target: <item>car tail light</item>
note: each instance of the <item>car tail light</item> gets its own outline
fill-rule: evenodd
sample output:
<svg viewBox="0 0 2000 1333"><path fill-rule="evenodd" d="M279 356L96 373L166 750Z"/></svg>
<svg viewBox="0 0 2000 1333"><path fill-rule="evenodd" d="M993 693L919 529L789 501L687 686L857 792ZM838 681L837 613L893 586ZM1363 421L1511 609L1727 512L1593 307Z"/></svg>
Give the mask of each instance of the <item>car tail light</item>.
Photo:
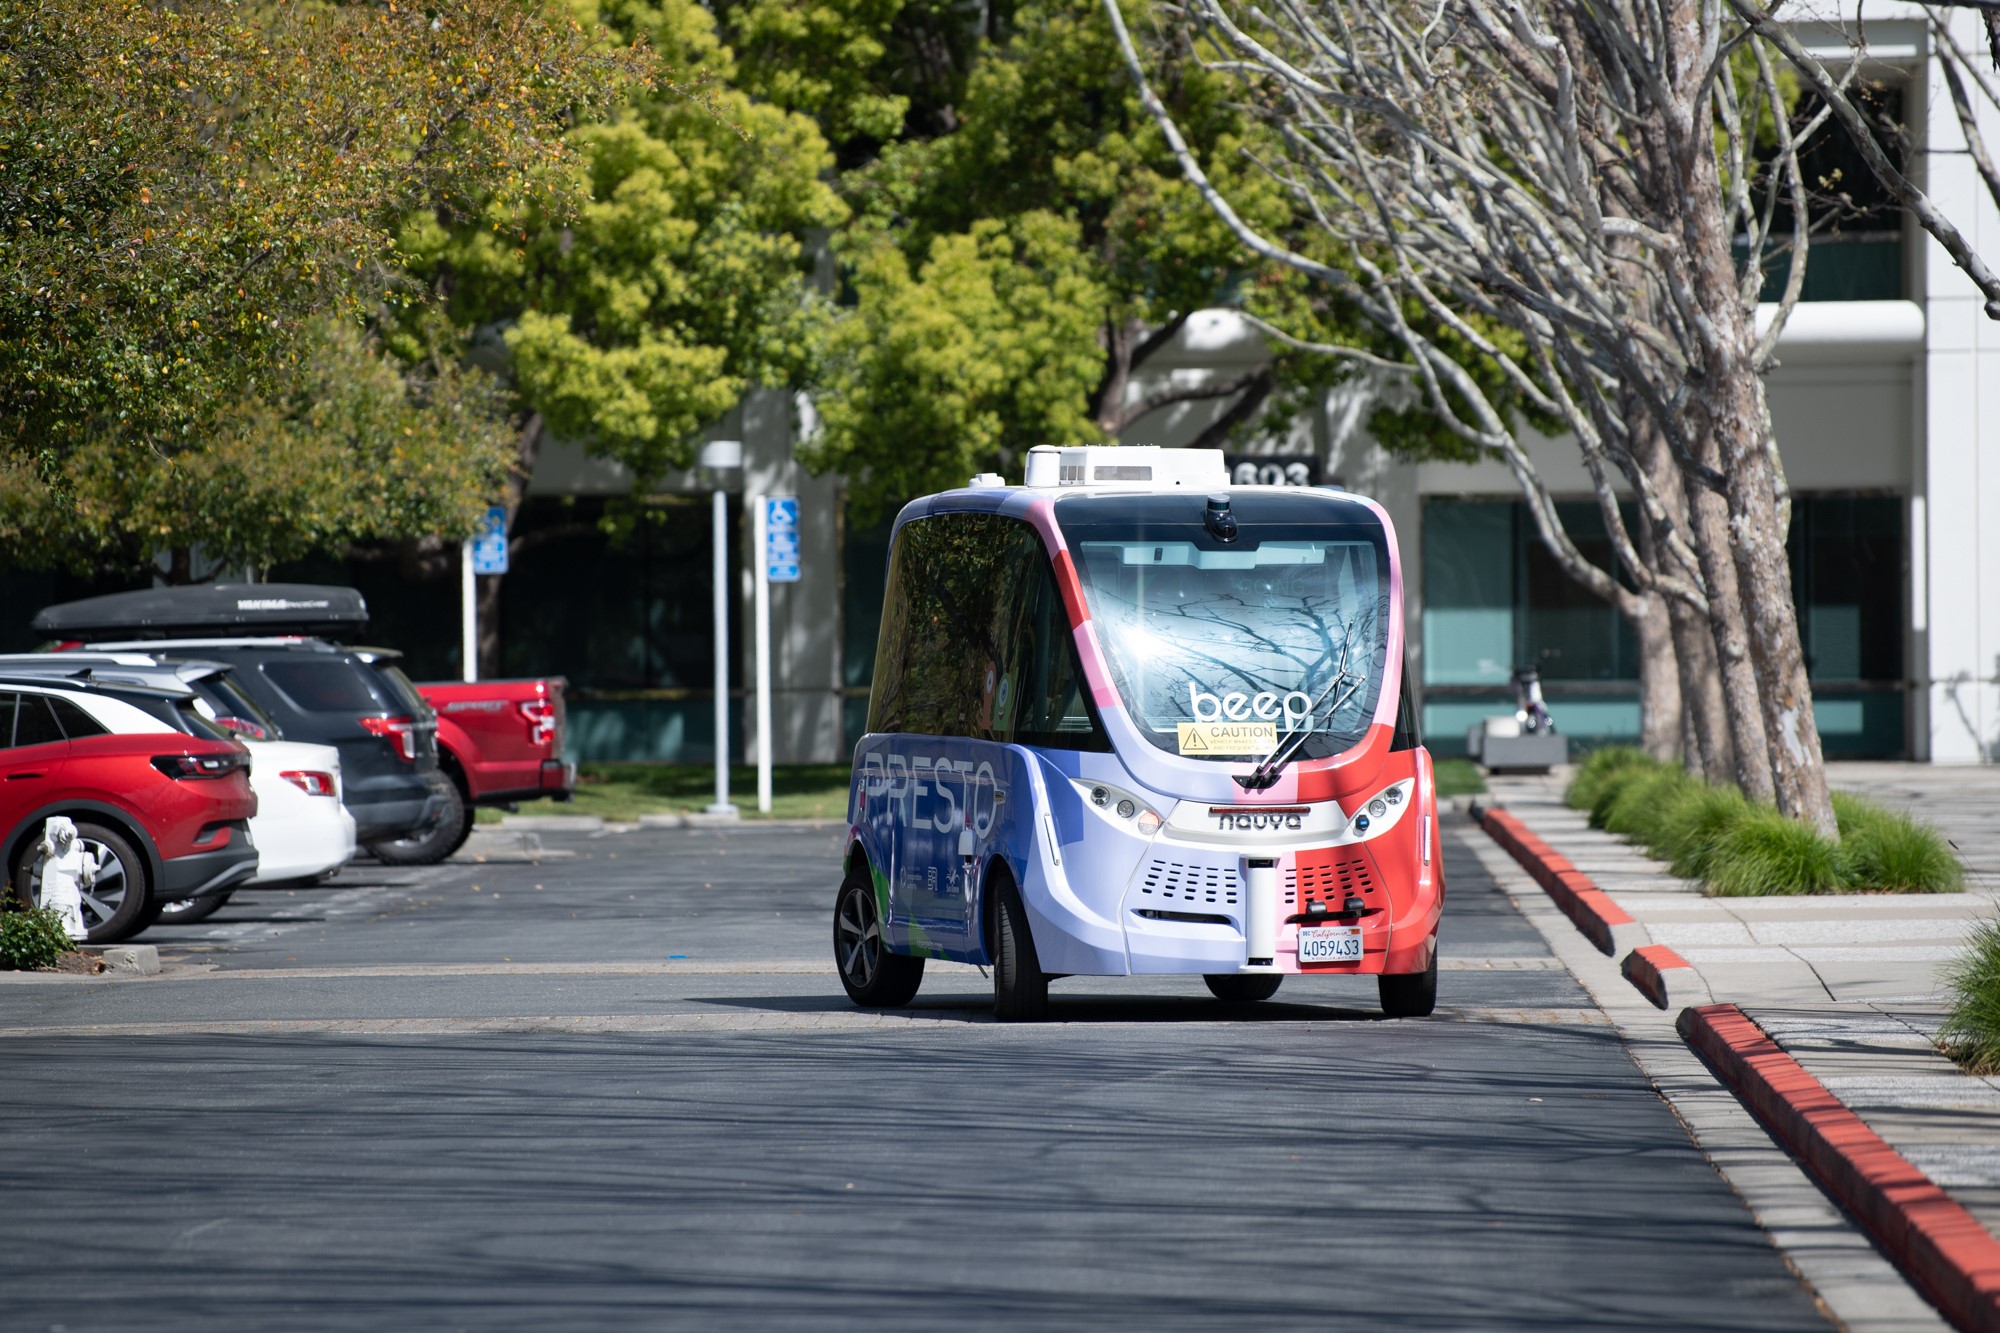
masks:
<svg viewBox="0 0 2000 1333"><path fill-rule="evenodd" d="M281 771L280 776L309 795L318 796L333 796L335 792L335 782L332 774L318 771L294 771Z"/></svg>
<svg viewBox="0 0 2000 1333"><path fill-rule="evenodd" d="M240 753L218 754L179 754L154 756L151 762L154 767L168 777L181 780L208 779L220 778L247 768L247 756Z"/></svg>
<svg viewBox="0 0 2000 1333"><path fill-rule="evenodd" d="M394 739L399 754L404 760L413 762L417 757L417 740L414 719L408 716L387 717L363 716L359 720L360 725L372 735Z"/></svg>
<svg viewBox="0 0 2000 1333"><path fill-rule="evenodd" d="M530 726L530 742L537 746L546 746L552 741L555 730L555 706L552 700L535 699L518 703L519 711Z"/></svg>
<svg viewBox="0 0 2000 1333"><path fill-rule="evenodd" d="M216 725L230 732L256 740L266 740L270 739L267 729L257 723L241 717L225 715L213 719Z"/></svg>

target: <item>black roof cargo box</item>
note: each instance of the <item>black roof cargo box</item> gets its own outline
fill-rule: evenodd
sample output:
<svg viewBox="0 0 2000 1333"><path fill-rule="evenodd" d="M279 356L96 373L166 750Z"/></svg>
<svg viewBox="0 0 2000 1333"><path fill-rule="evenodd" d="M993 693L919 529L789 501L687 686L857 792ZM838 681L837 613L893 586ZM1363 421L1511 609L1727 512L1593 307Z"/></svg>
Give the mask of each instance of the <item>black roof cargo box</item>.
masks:
<svg viewBox="0 0 2000 1333"><path fill-rule="evenodd" d="M219 584L154 588L94 597L46 607L32 621L34 631L57 639L124 638L158 638L229 630L246 635L319 634L337 635L364 627L368 619L366 602L357 590L345 587L276 583L270 584Z"/></svg>

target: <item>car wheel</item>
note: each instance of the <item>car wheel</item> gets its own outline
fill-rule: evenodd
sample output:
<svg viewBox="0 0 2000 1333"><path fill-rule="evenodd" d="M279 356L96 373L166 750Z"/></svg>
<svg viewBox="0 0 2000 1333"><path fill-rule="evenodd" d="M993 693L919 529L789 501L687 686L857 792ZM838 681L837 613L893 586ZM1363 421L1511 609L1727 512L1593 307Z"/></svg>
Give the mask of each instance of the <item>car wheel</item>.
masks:
<svg viewBox="0 0 2000 1333"><path fill-rule="evenodd" d="M1437 951L1433 942L1431 961L1424 972L1396 975L1385 974L1378 977L1379 996L1381 1007L1387 1016L1395 1018L1412 1018L1429 1016L1435 1008L1437 991Z"/></svg>
<svg viewBox="0 0 2000 1333"><path fill-rule="evenodd" d="M398 866L420 866L441 862L463 845L471 830L472 822L470 810L455 785L448 783L449 797L429 822L399 837L366 844L367 850L383 863Z"/></svg>
<svg viewBox="0 0 2000 1333"><path fill-rule="evenodd" d="M1041 970L1025 909L1013 884L1003 879L997 885L994 927L994 985L996 1018L1003 1022L1037 1021L1047 1016L1049 976Z"/></svg>
<svg viewBox="0 0 2000 1333"><path fill-rule="evenodd" d="M1207 987L1216 998L1226 1003L1251 1003L1270 999L1279 989L1283 980L1283 975L1233 974L1210 974L1203 977Z"/></svg>
<svg viewBox="0 0 2000 1333"><path fill-rule="evenodd" d="M876 894L865 872L860 875L850 874L843 882L836 901L833 923L833 941L836 963L844 989L856 1004L869 1008L902 1006L914 998L921 984L925 960L891 953L884 940Z"/></svg>
<svg viewBox="0 0 2000 1333"><path fill-rule="evenodd" d="M99 868L94 884L82 891L82 917L87 930L86 942L94 944L117 942L138 933L151 923L146 862L123 835L105 826L79 820L75 825L83 848L97 858ZM13 885L16 899L28 907L40 906L41 856L33 844L17 866Z"/></svg>
<svg viewBox="0 0 2000 1333"><path fill-rule="evenodd" d="M226 892L200 898L186 899L166 903L161 908L158 919L161 924L188 924L204 920L211 916L229 901L233 894Z"/></svg>

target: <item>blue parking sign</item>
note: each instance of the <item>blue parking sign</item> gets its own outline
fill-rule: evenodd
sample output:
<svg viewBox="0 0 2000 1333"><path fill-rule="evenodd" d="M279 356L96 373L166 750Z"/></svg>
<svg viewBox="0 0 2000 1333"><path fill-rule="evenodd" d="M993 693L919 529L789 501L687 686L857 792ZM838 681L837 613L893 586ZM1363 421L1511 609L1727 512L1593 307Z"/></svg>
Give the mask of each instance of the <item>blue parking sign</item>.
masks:
<svg viewBox="0 0 2000 1333"><path fill-rule="evenodd" d="M489 506L483 517L479 531L474 535L471 545L473 573L480 575L505 575L509 569L506 507L499 505Z"/></svg>
<svg viewBox="0 0 2000 1333"><path fill-rule="evenodd" d="M797 498L790 496L774 496L764 498L765 548L762 554L767 582L795 582L801 579L801 561L798 504Z"/></svg>

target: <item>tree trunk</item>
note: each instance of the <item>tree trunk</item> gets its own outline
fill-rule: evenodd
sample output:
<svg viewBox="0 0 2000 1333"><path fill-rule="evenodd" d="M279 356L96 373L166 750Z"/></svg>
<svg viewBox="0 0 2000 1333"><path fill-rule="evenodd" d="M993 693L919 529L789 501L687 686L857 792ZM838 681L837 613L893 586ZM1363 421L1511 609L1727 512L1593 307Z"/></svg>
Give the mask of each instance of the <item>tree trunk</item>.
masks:
<svg viewBox="0 0 2000 1333"><path fill-rule="evenodd" d="M1703 7L1694 0L1674 0L1669 22L1679 114L1662 118L1679 187L1675 194L1685 289L1699 317L1693 321L1700 359L1689 368L1688 418L1707 464L1722 473L1723 495L1698 482L1688 495L1695 515L1739 773L1761 778L1781 811L1829 837L1836 834L1792 601L1783 522L1776 499L1760 378L1755 367L1755 324L1741 297L1713 139L1715 120L1707 86ZM1764 744L1754 746L1741 714L1753 702ZM1748 701L1737 677L1754 673L1757 689ZM1760 794L1746 781L1745 794Z"/></svg>
<svg viewBox="0 0 2000 1333"><path fill-rule="evenodd" d="M1838 837L1793 597L1786 543L1768 455L1755 435L1730 446L1728 506L1742 588L1751 653L1759 680L1773 783L1778 809L1832 840Z"/></svg>
<svg viewBox="0 0 2000 1333"><path fill-rule="evenodd" d="M1716 661L1716 676L1729 738L1735 782L1752 801L1771 802L1774 794L1757 674L1751 660L1735 561L1730 546L1730 531L1726 500L1691 477L1686 487L1692 543L1698 555L1709 605L1708 628ZM1705 445L1705 454L1715 453L1712 442Z"/></svg>
<svg viewBox="0 0 2000 1333"><path fill-rule="evenodd" d="M1639 655L1640 745L1648 756L1664 762L1675 762L1682 754L1682 704L1675 646L1665 597L1655 592L1635 597L1634 613L1627 615L1634 631Z"/></svg>
<svg viewBox="0 0 2000 1333"><path fill-rule="evenodd" d="M1679 687L1678 695L1683 733L1682 756L1685 769L1692 775L1714 783L1736 778L1734 759L1712 632L1699 610L1681 599L1664 598ZM1632 451L1661 505L1667 523L1694 544L1689 528L1688 506L1681 473L1654 418L1634 392L1621 395L1621 405L1630 434ZM1641 512L1641 551L1653 568L1672 561L1665 535Z"/></svg>
<svg viewBox="0 0 2000 1333"><path fill-rule="evenodd" d="M544 422L541 413L532 413L523 425L517 444L516 458L509 470L502 502L505 509L510 558L519 544L512 536L516 518L537 462L544 434ZM479 674L483 679L501 674L501 632L500 599L504 576L489 575L478 577L477 615Z"/></svg>
<svg viewBox="0 0 2000 1333"><path fill-rule="evenodd" d="M1688 772L1714 784L1738 778L1712 626L1696 609L1683 603L1670 601L1668 611L1680 677L1682 704L1688 739L1685 761Z"/></svg>
<svg viewBox="0 0 2000 1333"><path fill-rule="evenodd" d="M163 575L164 581L170 586L187 586L194 582L192 566L192 549L188 545L170 547L168 567Z"/></svg>

